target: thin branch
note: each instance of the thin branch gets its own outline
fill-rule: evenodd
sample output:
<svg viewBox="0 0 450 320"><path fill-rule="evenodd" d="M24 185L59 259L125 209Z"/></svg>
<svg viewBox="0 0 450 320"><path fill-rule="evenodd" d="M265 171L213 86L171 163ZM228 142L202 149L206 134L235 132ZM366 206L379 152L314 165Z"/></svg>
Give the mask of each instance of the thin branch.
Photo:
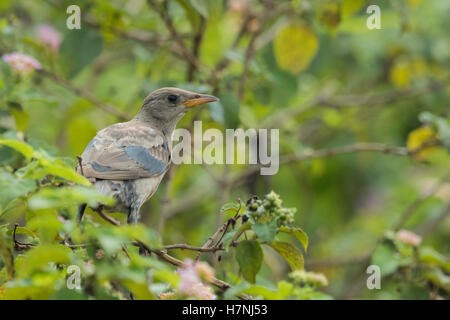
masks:
<svg viewBox="0 0 450 320"><path fill-rule="evenodd" d="M431 221L424 225L419 228L416 233L422 236L423 237L428 234L432 232L435 228L440 226L443 221L449 216L450 216L450 203L437 217L431 220Z"/></svg>
<svg viewBox="0 0 450 320"><path fill-rule="evenodd" d="M392 228L395 232L402 228L409 219L425 202L436 194L439 190L446 182L446 181L450 176L450 172L448 172L431 187L428 191L413 202L404 210L400 217L398 221Z"/></svg>
<svg viewBox="0 0 450 320"><path fill-rule="evenodd" d="M392 146L386 144L369 142L357 143L346 146L329 148L320 150L308 150L299 155L288 155L281 157L280 164L286 164L301 161L334 156L348 153L369 152L378 152L391 155L400 156L412 156L427 148L434 146L440 146L441 142L438 140L429 140L417 148L412 150L410 150L405 147ZM236 177L231 180L232 185L240 184L250 176L256 173L260 170L261 166L253 166Z"/></svg>
<svg viewBox="0 0 450 320"><path fill-rule="evenodd" d="M206 28L206 21L204 17L200 15L200 21L198 29L194 36L193 40L193 44L192 53L193 57L198 61L200 48ZM197 66L194 64L189 64L187 70L187 81L190 82L194 80L194 75L197 70Z"/></svg>
<svg viewBox="0 0 450 320"><path fill-rule="evenodd" d="M53 73L45 70L40 70L39 74L49 79L71 91L75 94L85 99L104 111L116 116L117 117L122 120L129 120L129 115L113 106L99 100L89 92L74 85L69 81L64 79Z"/></svg>
<svg viewBox="0 0 450 320"><path fill-rule="evenodd" d="M445 182L450 176L450 172L445 173L440 180L429 189L427 193L423 195L410 204L401 215L399 221L393 225L390 229L396 231L402 228L408 220L412 215L423 203L436 194ZM364 287L360 285L360 281L356 283L359 283L353 287L350 287L349 290L340 297L340 299L348 299L352 296L356 296ZM384 237L384 233L379 240L378 239L375 245L368 255L364 257L361 257L361 261L358 261L366 266L370 263L371 258L377 246L380 244ZM444 211L444 215L446 215L450 207L449 205ZM362 267L361 271L365 271L367 269ZM361 283L364 283L363 280Z"/></svg>
<svg viewBox="0 0 450 320"><path fill-rule="evenodd" d="M106 25L102 24L97 21L92 17L87 14L82 14L81 18L82 22L94 28L102 30L106 30L121 38L128 39L145 44L151 44L157 46L164 42L172 40L169 38L163 38L158 35L154 33L140 30L121 30L111 25ZM47 3L58 9L62 9L63 5L60 1L54 0L46 0Z"/></svg>
<svg viewBox="0 0 450 320"><path fill-rule="evenodd" d="M202 252L213 252L224 250L221 246L219 247L216 246L212 247L198 247L185 244L175 244L171 245L167 245L163 246L163 248L168 250L175 249L188 250Z"/></svg>
<svg viewBox="0 0 450 320"><path fill-rule="evenodd" d="M19 225L17 224L15 224L13 234L14 249L17 251L20 251L29 249L35 246L35 244L29 243L23 243L16 240L16 231Z"/></svg>
<svg viewBox="0 0 450 320"><path fill-rule="evenodd" d="M191 52L186 46L181 36L175 27L172 19L168 13L168 1L164 0L160 8L153 0L148 0L147 2L159 15L171 35L172 39L176 42L178 46L181 51L182 56L192 65L196 68L199 68L199 63L195 56Z"/></svg>
<svg viewBox="0 0 450 320"><path fill-rule="evenodd" d="M121 225L120 221L112 217L105 213L104 212L102 207L101 206L95 209L94 209L103 219L116 226L120 226Z"/></svg>
<svg viewBox="0 0 450 320"><path fill-rule="evenodd" d="M239 200L239 208L234 216L226 221L224 224L219 227L213 235L209 237L202 247L203 248L221 248L221 241L227 230L230 225L234 226L234 225L239 218L242 205L242 203L240 199ZM199 251L196 256L195 261L198 261L200 257L201 253L201 251ZM215 246L211 245L215 242L214 241L217 237L218 239Z"/></svg>
<svg viewBox="0 0 450 320"><path fill-rule="evenodd" d="M135 240L131 243L136 246L137 246L145 252L149 254L153 253L157 255L161 259L169 263L178 267L182 267L185 265L182 261L175 258L169 255L163 251L151 249L139 240ZM217 287L222 290L226 290L232 286L226 282L213 277L209 282ZM110 223L117 226L120 225L120 222L104 213L101 209L97 211L100 215L100 216ZM252 298L251 296L244 294L239 294L238 297L245 300L251 300ZM185 249L194 248L186 245ZM203 250L206 248L195 248L197 249ZM183 245L173 245L178 247ZM212 249L207 251L213 251ZM126 254L128 255L126 250Z"/></svg>
<svg viewBox="0 0 450 320"><path fill-rule="evenodd" d="M209 78L207 82L211 84L215 91L217 91L217 82L223 70L224 70L229 66L232 61L228 56L224 55L220 61L216 65ZM236 49L243 37L246 33L248 29L248 25L250 21L255 17L251 15L246 15L244 18L239 31L230 49Z"/></svg>
<svg viewBox="0 0 450 320"><path fill-rule="evenodd" d="M413 88L406 90L393 90L378 94L355 94L343 96L339 96L332 98L324 89L313 98L308 100L301 106L286 109L277 113L261 122L261 128L273 128L278 126L287 120L300 116L316 107L323 107L340 109L349 106L364 106L368 107L391 104L403 99L415 97L436 91L443 88L447 83L449 79L445 79L442 81L435 81L429 84L419 88Z"/></svg>
<svg viewBox="0 0 450 320"><path fill-rule="evenodd" d="M184 267L184 263L180 260L173 257L169 255L163 251L150 249L146 245L139 241L136 241L132 244L137 246L150 253L156 254L160 259L165 261L177 267L182 268ZM224 281L214 277L208 281L220 289L224 291L232 287L231 285ZM252 296L245 294L238 294L237 297L244 300L252 300Z"/></svg>
<svg viewBox="0 0 450 320"><path fill-rule="evenodd" d="M336 108L340 108L351 105L369 106L386 105L397 101L404 98L410 98L426 94L440 89L444 87L448 81L448 79L443 79L443 81L432 81L427 85L417 88L413 88L405 90L396 90L379 94L354 94L343 96L338 96L333 99L328 99L318 102L328 107Z"/></svg>
<svg viewBox="0 0 450 320"><path fill-rule="evenodd" d="M245 86L248 73L251 60L255 52L255 42L257 38L261 32L262 28L260 27L258 30L252 33L250 41L246 51L244 60L243 69L240 79L238 89L238 97L241 101L242 100L245 90Z"/></svg>

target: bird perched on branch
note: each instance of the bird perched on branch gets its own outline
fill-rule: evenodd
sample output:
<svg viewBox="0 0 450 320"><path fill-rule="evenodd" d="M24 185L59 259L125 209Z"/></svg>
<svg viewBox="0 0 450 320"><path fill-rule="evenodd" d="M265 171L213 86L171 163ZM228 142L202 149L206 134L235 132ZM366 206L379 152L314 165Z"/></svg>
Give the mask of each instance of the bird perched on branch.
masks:
<svg viewBox="0 0 450 320"><path fill-rule="evenodd" d="M128 214L128 223L137 223L141 206L153 195L170 166L172 145L171 138L177 123L191 107L219 100L216 97L192 92L175 88L161 88L151 93L146 97L140 110L134 118L127 122L114 124L101 130L89 143L81 156L80 163L77 167L77 172L83 175L91 181L100 193L116 198L116 203L114 209ZM78 218L81 222L86 204L79 206Z"/></svg>

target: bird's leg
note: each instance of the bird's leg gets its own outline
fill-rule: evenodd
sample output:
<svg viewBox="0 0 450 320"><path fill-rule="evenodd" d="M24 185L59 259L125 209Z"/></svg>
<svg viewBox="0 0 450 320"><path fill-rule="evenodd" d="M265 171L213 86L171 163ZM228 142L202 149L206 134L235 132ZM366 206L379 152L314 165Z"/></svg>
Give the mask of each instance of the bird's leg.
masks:
<svg viewBox="0 0 450 320"><path fill-rule="evenodd" d="M139 212L139 208L131 207L130 207L128 215L127 222L129 224L137 224L138 222Z"/></svg>

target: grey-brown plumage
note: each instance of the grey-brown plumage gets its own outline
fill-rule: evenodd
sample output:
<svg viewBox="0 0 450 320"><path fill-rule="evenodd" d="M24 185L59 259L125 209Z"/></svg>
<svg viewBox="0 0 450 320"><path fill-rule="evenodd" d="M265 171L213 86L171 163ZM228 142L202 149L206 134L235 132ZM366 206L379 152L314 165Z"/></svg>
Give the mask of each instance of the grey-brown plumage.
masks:
<svg viewBox="0 0 450 320"><path fill-rule="evenodd" d="M196 93L175 88L161 88L148 95L136 117L127 122L114 124L100 131L88 145L82 155L82 169L78 166L76 170L90 180L98 191L116 199L116 204L113 210L128 213L128 223L137 223L141 206L153 195L170 166L172 145L171 138L177 123L192 106L219 100L215 97ZM86 204L79 207L79 219L81 220Z"/></svg>

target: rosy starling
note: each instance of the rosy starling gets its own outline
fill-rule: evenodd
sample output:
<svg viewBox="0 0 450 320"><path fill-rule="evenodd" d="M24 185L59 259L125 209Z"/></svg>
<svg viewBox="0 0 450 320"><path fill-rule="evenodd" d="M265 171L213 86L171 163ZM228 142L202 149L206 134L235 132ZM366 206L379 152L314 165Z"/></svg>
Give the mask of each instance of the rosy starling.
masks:
<svg viewBox="0 0 450 320"><path fill-rule="evenodd" d="M134 118L127 122L114 124L101 130L88 144L81 157L81 167L77 166L77 172L89 179L100 193L116 198L116 203L112 209L116 212L125 212L128 216L128 223L137 223L141 206L154 194L171 163L171 155L172 145L171 138L177 123L191 107L219 100L216 97L192 92L175 88L161 88L151 93L146 97L140 110ZM78 217L81 222L86 205L85 203L79 207Z"/></svg>

